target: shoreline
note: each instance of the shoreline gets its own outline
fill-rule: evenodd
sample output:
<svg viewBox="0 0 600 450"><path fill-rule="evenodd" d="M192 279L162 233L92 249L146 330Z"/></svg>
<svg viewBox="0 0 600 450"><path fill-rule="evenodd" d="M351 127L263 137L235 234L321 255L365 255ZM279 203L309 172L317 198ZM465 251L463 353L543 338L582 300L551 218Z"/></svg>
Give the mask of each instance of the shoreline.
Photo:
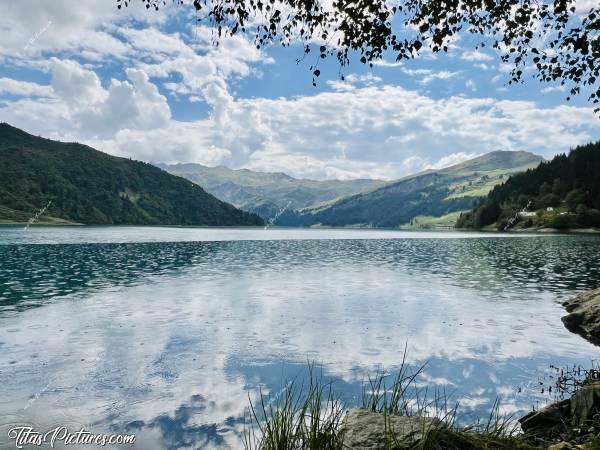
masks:
<svg viewBox="0 0 600 450"><path fill-rule="evenodd" d="M320 226L316 227L284 226L278 226L276 225L269 228L283 230L299 229L306 230L340 230L344 231L351 230L382 231L416 232L425 233L446 233L450 232L461 233L469 233L478 232L498 235L507 233L516 234L564 235L575 234L593 235L600 234L600 228L580 228L560 230L553 228L525 228L505 230L489 229L483 228L477 229L463 228L459 229L455 228L448 228L438 229L434 228L412 229L404 229L396 227L355 227L351 226L335 227ZM117 224L95 223L81 223L58 220L49 221L37 221L29 227L44 226L103 226L126 227L166 227L189 228L243 228L247 229L264 228L263 226L225 225L216 226L206 225L153 224ZM0 227L5 226L26 226L28 222L20 222L0 220Z"/></svg>
<svg viewBox="0 0 600 450"><path fill-rule="evenodd" d="M545 228L523 228L504 230L499 230L495 228L482 228L476 229L464 228L456 229L456 228L450 231L476 231L494 234L510 233L515 234L525 233L538 234L600 234L600 228L579 228L567 229Z"/></svg>

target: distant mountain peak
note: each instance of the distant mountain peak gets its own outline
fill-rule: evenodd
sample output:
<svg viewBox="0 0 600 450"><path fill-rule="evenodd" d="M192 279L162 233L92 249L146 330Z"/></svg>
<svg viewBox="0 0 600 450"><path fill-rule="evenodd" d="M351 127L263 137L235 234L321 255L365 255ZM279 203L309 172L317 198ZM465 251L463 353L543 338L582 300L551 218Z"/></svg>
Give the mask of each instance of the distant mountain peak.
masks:
<svg viewBox="0 0 600 450"><path fill-rule="evenodd" d="M516 151L506 150L495 150L482 155L445 168L440 170L445 173L469 170L478 170L482 171L513 168L522 166L526 166L544 161L544 158L531 152L520 150Z"/></svg>
<svg viewBox="0 0 600 450"><path fill-rule="evenodd" d="M525 151L494 151L440 170L429 170L394 181L370 192L344 198L324 207L304 210L299 220L302 224L309 225L317 224L335 226L397 227L408 223L418 216L439 217L469 209L475 200L482 196L512 173L520 172L538 165L544 158Z"/></svg>
<svg viewBox="0 0 600 450"><path fill-rule="evenodd" d="M372 190L384 185L385 181L360 179L346 180L321 180L299 179L282 172L260 172L249 169L233 169L221 166L213 167L208 167L197 164L175 165L158 164L158 166L169 172L186 178L203 186L206 190L222 200L229 202L245 210L257 213L267 220L283 208L296 210L336 200L351 195Z"/></svg>
<svg viewBox="0 0 600 450"><path fill-rule="evenodd" d="M476 228L492 226L503 231L512 228L550 228L563 229L600 226L600 183L598 183L598 173L600 169L600 141L576 147L567 154L558 154L552 160L539 165L531 170L511 177L484 196L469 212L460 216L456 226L463 228ZM531 214L525 221L513 214L525 206Z"/></svg>

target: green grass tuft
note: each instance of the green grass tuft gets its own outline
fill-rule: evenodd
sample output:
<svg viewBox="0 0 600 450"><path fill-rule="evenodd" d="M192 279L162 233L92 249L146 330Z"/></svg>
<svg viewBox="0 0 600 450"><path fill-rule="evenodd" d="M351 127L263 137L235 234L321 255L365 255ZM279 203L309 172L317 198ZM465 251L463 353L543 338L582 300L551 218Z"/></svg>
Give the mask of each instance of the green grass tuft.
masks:
<svg viewBox="0 0 600 450"><path fill-rule="evenodd" d="M407 352L406 347L400 367L393 378L381 370L363 385L362 408L383 415L385 420L384 434L385 450L533 449L538 448L528 444L518 432L518 424L512 415L502 415L500 408L500 401L496 400L486 420L467 427L459 427L456 422L458 403L453 403L445 390L420 388L416 380L424 371L425 365L413 369L407 363ZM298 376L283 386L278 395L266 395L260 392L259 401L253 402L250 398L249 423L244 433L244 446L246 450L343 450L343 424L346 408L335 393L333 382L323 380L322 372L316 373L314 364L308 363L308 381L300 382ZM422 419L421 437L411 448L401 441L393 429L391 419L395 416L413 417L417 420Z"/></svg>
<svg viewBox="0 0 600 450"><path fill-rule="evenodd" d="M341 450L342 446L340 429L345 409L334 393L332 383L323 381L322 373L315 375L314 364L309 363L309 383L299 383L297 377L282 388L281 395L275 398L263 395L261 391L259 402L255 405L250 398L250 427L244 432L244 446L246 450Z"/></svg>

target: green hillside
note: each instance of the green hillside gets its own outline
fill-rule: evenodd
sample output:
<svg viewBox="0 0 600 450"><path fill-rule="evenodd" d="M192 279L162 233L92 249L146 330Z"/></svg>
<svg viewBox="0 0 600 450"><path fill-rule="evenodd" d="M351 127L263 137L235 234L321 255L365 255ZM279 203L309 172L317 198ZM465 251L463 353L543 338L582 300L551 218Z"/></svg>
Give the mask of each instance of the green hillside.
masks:
<svg viewBox="0 0 600 450"><path fill-rule="evenodd" d="M496 187L471 210L460 217L456 227L465 228L479 228L490 226L500 229L515 228L549 227L559 229L590 227L600 227L600 141L575 148L568 155L560 154L548 162L543 162L539 166L524 173L512 176L504 183Z"/></svg>
<svg viewBox="0 0 600 450"><path fill-rule="evenodd" d="M46 222L69 222L91 224L160 224L183 225L260 225L264 222L256 215L241 211L207 193L199 186L187 180L170 174L147 163L111 156L81 144L59 142L34 136L4 123L0 123L0 221L7 222L24 222L51 200L51 205L42 220Z"/></svg>
<svg viewBox="0 0 600 450"><path fill-rule="evenodd" d="M375 189L384 185L384 181L367 179L345 180L328 180L322 181L303 179L297 179L282 173L257 172L245 169L234 170L224 167L208 167L198 164L182 164L164 165L156 165L171 173L188 179L202 186L209 192L221 200L226 201L244 210L256 213L267 219L273 217L278 211L287 206L290 211L306 208L341 198L350 195ZM284 214L280 218L284 220L288 215Z"/></svg>
<svg viewBox="0 0 600 450"><path fill-rule="evenodd" d="M447 220L448 214L470 209L480 196L484 195L497 184L502 182L510 174L522 171L535 166L543 159L539 156L525 152L496 151L451 167L435 171L428 171L393 182L373 191L348 197L319 208L309 208L301 211L295 219L297 225L311 226L316 225L335 226L382 227L398 227L412 222L415 217L422 216L429 218L424 222L429 226L435 223L434 217L446 216L440 226L448 226Z"/></svg>

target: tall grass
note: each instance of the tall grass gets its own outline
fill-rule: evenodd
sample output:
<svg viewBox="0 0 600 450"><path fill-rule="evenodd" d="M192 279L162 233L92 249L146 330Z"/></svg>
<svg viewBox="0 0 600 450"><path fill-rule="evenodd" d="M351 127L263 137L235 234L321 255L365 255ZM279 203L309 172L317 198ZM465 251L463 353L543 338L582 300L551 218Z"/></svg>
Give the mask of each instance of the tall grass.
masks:
<svg viewBox="0 0 600 450"><path fill-rule="evenodd" d="M259 400L256 405L249 396L249 407L250 425L244 434L244 446L246 450L337 450L342 448L340 428L345 409L334 393L332 382L324 382L322 373L316 374L314 364L308 363L308 383L299 381L297 377L283 387L280 395L275 398L260 393Z"/></svg>
<svg viewBox="0 0 600 450"><path fill-rule="evenodd" d="M418 379L425 369L425 365L412 369L407 362L406 347L402 361L395 377L380 371L363 385L362 409L382 414L385 422L385 450L407 449L406 443L398 440L398 434L394 428L394 416L413 417L413 424L417 424L420 438L413 448L422 450L455 449L530 449L516 435L517 423L512 416L506 416L501 413L500 402L496 400L487 419L467 427L458 427L456 419L459 402L453 402L444 389L431 389L419 386ZM303 381L297 376L284 386L277 395L267 395L260 391L258 400L253 402L249 396L249 418L244 434L244 446L246 450L343 450L343 423L346 407L335 393L333 382L323 380L322 372L316 373L314 364L308 363L308 381Z"/></svg>
<svg viewBox="0 0 600 450"><path fill-rule="evenodd" d="M434 417L445 423L453 423L455 415L457 404L450 407L449 400L451 396L446 393L445 389L435 389L431 395L428 387L423 388L419 387L418 378L425 370L426 363L414 369L407 363L407 347L405 347L400 366L395 377L388 383L388 377L382 369L373 377L369 377L368 382L363 387L362 408L375 412L396 416L403 416Z"/></svg>

